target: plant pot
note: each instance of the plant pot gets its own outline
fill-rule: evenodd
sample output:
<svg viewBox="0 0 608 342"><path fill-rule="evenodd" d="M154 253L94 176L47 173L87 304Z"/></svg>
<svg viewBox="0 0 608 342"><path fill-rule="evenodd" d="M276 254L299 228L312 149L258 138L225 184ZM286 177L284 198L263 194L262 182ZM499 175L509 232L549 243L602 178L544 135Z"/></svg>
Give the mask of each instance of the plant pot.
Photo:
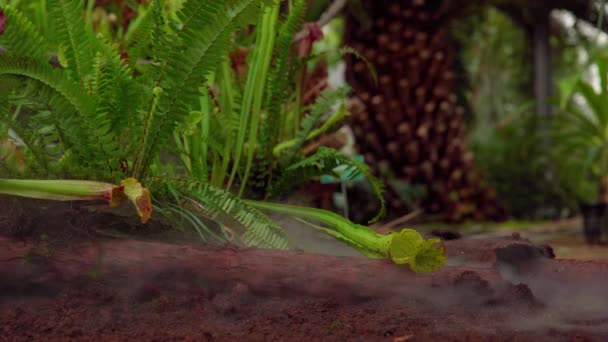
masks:
<svg viewBox="0 0 608 342"><path fill-rule="evenodd" d="M598 202L596 203L581 203L580 207L583 217L583 229L585 237L588 243L597 243L601 242L601 238L602 230L604 229L606 212L608 205L608 203Z"/></svg>

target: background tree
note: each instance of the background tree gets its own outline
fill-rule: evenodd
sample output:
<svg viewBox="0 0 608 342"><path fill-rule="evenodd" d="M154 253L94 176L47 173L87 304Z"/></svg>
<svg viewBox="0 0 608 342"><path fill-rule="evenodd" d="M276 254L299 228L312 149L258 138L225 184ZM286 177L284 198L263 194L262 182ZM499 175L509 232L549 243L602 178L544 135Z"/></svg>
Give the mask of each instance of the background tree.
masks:
<svg viewBox="0 0 608 342"><path fill-rule="evenodd" d="M443 10L440 3L419 0L413 1L360 1L361 8L351 7L347 16L345 35L346 44L356 49L377 68L378 84L366 69L365 62L352 57L347 58L347 79L364 106L354 114L350 123L356 136L359 150L370 165L375 165L378 173L382 174L384 170L393 170L394 177L406 183L426 185L427 196L422 205L430 213L441 213L449 220L477 219L481 220L506 218L505 212L496 199L494 191L486 185L475 167L473 154L468 150L463 119L465 111L456 88L457 76L456 47L447 29L453 16ZM405 209L394 190L386 196L394 214L398 214Z"/></svg>

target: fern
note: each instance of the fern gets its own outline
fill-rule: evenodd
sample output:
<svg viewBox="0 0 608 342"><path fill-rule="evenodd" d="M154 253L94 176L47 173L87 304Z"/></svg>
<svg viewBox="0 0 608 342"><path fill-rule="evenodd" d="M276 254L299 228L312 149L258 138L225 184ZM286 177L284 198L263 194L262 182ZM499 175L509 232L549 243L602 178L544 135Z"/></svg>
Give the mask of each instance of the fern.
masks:
<svg viewBox="0 0 608 342"><path fill-rule="evenodd" d="M143 53L145 50L151 43L156 30L157 20L162 18L160 11L160 3L156 0L146 8L142 5L139 6L138 11L138 15L130 25L125 35L124 40L125 49L128 51L129 63L130 67L134 67L138 59L144 58ZM164 27L164 24L161 19L160 24L160 28Z"/></svg>
<svg viewBox="0 0 608 342"><path fill-rule="evenodd" d="M175 32L169 28L163 15L161 0L153 0L153 5L152 10L154 21L153 27L150 33L151 37L151 57L157 65L157 71L159 74L164 72L165 64L167 63L169 54L171 50L171 47L175 46L175 42L174 38Z"/></svg>
<svg viewBox="0 0 608 342"><path fill-rule="evenodd" d="M248 245L263 248L286 249L288 246L284 231L273 221L265 215L234 195L223 190L214 187L207 183L202 183L197 181L183 180L172 183L183 197L192 199L200 205L201 214L214 220L232 226L235 221L247 230L241 236L241 240Z"/></svg>
<svg viewBox="0 0 608 342"><path fill-rule="evenodd" d="M136 135L140 132L137 128L137 110L140 104L137 88L131 75L132 71L120 58L117 50L103 43L103 51L97 53L94 65L96 71L93 83L93 90L97 98L96 112L94 116L97 127L95 131L100 145L108 151L109 167L111 171L117 170L121 167L119 160L126 158L133 153L132 149L133 143L128 137Z"/></svg>
<svg viewBox="0 0 608 342"><path fill-rule="evenodd" d="M9 6L5 9L5 15L8 19L7 27L5 33L0 35L0 44L11 54L17 56L27 56L34 60L48 61L48 56L49 50L43 39L30 21L21 14Z"/></svg>
<svg viewBox="0 0 608 342"><path fill-rule="evenodd" d="M302 27L305 10L305 1L297 0L290 9L288 16L283 22L278 30L278 36L275 43L273 62L266 83L264 108L265 112L261 124L259 136L259 147L257 152L253 181L261 188L267 188L273 172L276 167L276 161L272 154L272 150L277 143L279 138L285 112L287 108L285 100L289 98L293 89L294 59L292 46L295 33Z"/></svg>
<svg viewBox="0 0 608 342"><path fill-rule="evenodd" d="M296 135L294 144L289 150L286 157L284 158L286 166L287 165L291 164L301 149L316 125L321 121L322 117L331 111L332 107L335 103L344 99L349 91L349 87L342 87L335 90L328 89L323 92L312 107L309 114L302 120L300 129Z"/></svg>
<svg viewBox="0 0 608 342"><path fill-rule="evenodd" d="M0 93L0 142L8 137L8 131L10 127L9 122L11 121L9 112L10 110L10 103L6 95Z"/></svg>
<svg viewBox="0 0 608 342"><path fill-rule="evenodd" d="M47 105L55 115L57 123L66 134L63 143L67 148L74 147L73 151L79 158L81 163L88 164L92 169L107 167L112 158L105 143L104 133L108 133L104 126L99 127L95 119L96 105L80 86L68 78L62 77L64 72L24 57L14 57L7 54L0 56L0 75L17 75L24 76L39 83L44 87L48 88L45 92L47 100Z"/></svg>
<svg viewBox="0 0 608 342"><path fill-rule="evenodd" d="M61 149L61 145L56 142L63 140L59 133L58 123L50 112L48 101L49 95L54 92L43 85L30 82L20 94L13 94L10 98L10 103L16 104L16 109L11 118L7 116L3 119L16 134L26 147L28 152L34 159L43 172L46 172L48 168L48 159L47 154L59 154L56 149ZM24 106L33 111L28 124L22 123L18 116ZM53 149L47 148L55 143L57 147Z"/></svg>
<svg viewBox="0 0 608 342"><path fill-rule="evenodd" d="M356 58L362 60L366 65L371 75L375 85L377 86L378 82L378 78L376 69L374 65L364 56L358 51L357 50L353 48L348 46L343 46L340 50L341 55L352 55Z"/></svg>
<svg viewBox="0 0 608 342"><path fill-rule="evenodd" d="M27 96L7 92L3 89L0 95L0 140L8 138L9 128L16 135L18 140L28 148L26 151L32 155L34 160L43 168L47 166L45 157L37 142L41 136L33 133L36 129L32 129L16 120L21 110L23 103L30 103L24 98ZM11 113L12 105L17 102L19 102L15 109L14 113ZM29 93L29 87L25 88L24 93ZM39 123L43 120L36 118L36 123ZM4 82L7 78L3 76L2 81ZM23 81L14 85L22 85ZM12 80L8 79L9 83Z"/></svg>
<svg viewBox="0 0 608 342"><path fill-rule="evenodd" d="M15 77L25 86L25 91L12 98L0 93L2 111L19 102L34 112L23 118L30 124L10 123L26 143L30 154L35 155L51 178L63 175L117 181L119 169L142 180L150 171L160 173L171 168L160 164L159 150L172 152L171 137L181 132L176 129L201 107L201 82L218 78L226 81L224 90L231 86L226 54L232 43L233 32L259 18L263 7L273 6L277 14L277 0L236 0L229 3L207 0L192 0L185 3L172 26L163 21L161 0L155 0L142 19L141 26L132 30L126 46L146 52L154 62L150 67L137 69L145 74L138 75L121 59L117 48L102 37L92 38L92 31L84 29L82 0L52 0L53 20L57 27L60 59L66 68L53 68L47 63L46 50L32 26L15 12L9 22L19 23L7 28L2 37L10 51L0 56L0 79ZM236 196L203 182L181 185L180 191L203 212L219 222L235 222L244 227L242 239L246 244L272 248L287 248L287 243L283 231L270 219L245 203ZM206 117L205 128L222 127L218 134L198 139L213 152L213 158L222 158L219 170L227 171L233 156L222 144L234 147L236 113L247 111L239 103L239 94L228 93L224 103L230 112L220 119ZM167 211L179 210L179 203L167 203ZM255 78L267 81L266 72L262 68ZM254 97L259 113L263 97ZM265 37L271 52L274 37ZM217 77L213 72L222 65L222 77ZM190 215L186 219L197 223L197 217ZM207 163L200 155L195 155L200 162ZM258 133L254 126L249 134ZM214 184L222 185L221 179Z"/></svg>
<svg viewBox="0 0 608 342"><path fill-rule="evenodd" d="M69 71L72 78L81 82L85 82L92 73L93 54L89 37L85 28L85 23L83 17L83 3L79 0L48 0L52 21L56 24L57 39L60 43L60 54L64 56Z"/></svg>
<svg viewBox="0 0 608 342"><path fill-rule="evenodd" d="M150 105L145 117L141 146L135 160L135 175L139 180L144 177L151 157L158 149L159 142L166 141L177 124L191 109L194 103L198 102L198 88L202 80L206 79L210 73L214 71L222 61L230 45L230 35L236 29L250 23L251 18L255 18L260 9L261 0L235 0L228 4L217 1L187 1L178 15L182 26L173 38L175 42L157 81L157 86L163 89L156 109L153 113ZM153 102L152 96L148 102Z"/></svg>
<svg viewBox="0 0 608 342"><path fill-rule="evenodd" d="M60 70L55 69L23 56L16 57L11 54L0 55L0 75L17 75L24 76L42 83L50 87L56 91L58 95L66 99L75 109L81 113L92 113L96 104L90 99L79 85L65 78Z"/></svg>
<svg viewBox="0 0 608 342"><path fill-rule="evenodd" d="M266 158L271 157L267 154L277 143L282 122L283 114L285 110L285 99L289 97L290 89L292 89L293 75L292 71L293 65L293 55L292 44L294 35L302 25L305 11L305 1L301 0L296 0L287 18L280 28L275 50L275 59L273 63L273 68L268 77L265 102L266 114L260 132L260 149L262 153L266 153ZM264 160L261 164L268 164L268 160Z"/></svg>
<svg viewBox="0 0 608 342"><path fill-rule="evenodd" d="M343 171L349 175L353 179L362 174L368 178L372 185L373 190L380 202L381 208L379 212L370 222L375 222L385 215L386 211L385 202L382 195L384 191L384 186L381 181L374 176L367 165L351 158L333 149L325 147L320 147L315 154L300 161L286 168L282 175L273 187L271 193L275 196L283 192L284 190L323 175L335 173L335 169L339 166L347 166L347 169Z"/></svg>
<svg viewBox="0 0 608 342"><path fill-rule="evenodd" d="M275 27L278 20L279 10L279 6L277 2L274 6L265 8L265 11L261 17L256 36L256 47L248 75L247 82L244 93L244 99L240 122L239 133L237 136L237 144L234 163L238 167L234 167L228 184L231 184L239 165L241 153L244 149L245 136L248 129L249 133L246 154L246 162L243 174L243 179L247 180L251 169L253 160L257 147L260 122L264 90L268 70L270 66L276 31ZM243 181L240 188L239 197L243 193L247 182Z"/></svg>
<svg viewBox="0 0 608 342"><path fill-rule="evenodd" d="M0 92L0 118L2 118L2 122L8 122L10 117L9 113L10 107L10 103L7 94Z"/></svg>

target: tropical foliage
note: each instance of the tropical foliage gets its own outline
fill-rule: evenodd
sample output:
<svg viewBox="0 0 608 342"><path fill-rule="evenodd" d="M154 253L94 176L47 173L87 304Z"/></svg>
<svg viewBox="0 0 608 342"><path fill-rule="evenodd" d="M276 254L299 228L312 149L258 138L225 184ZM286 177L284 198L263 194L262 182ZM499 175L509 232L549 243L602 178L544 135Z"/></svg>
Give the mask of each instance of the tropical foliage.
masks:
<svg viewBox="0 0 608 342"><path fill-rule="evenodd" d="M349 89L326 90L309 108L302 103L302 77L312 57L295 53L294 36L303 28L304 0L290 1L284 14L279 0L239 0L228 2L197 0L185 1L178 11L159 0L141 6L138 17L131 21L124 34L95 29L90 20L90 10L80 0L48 0L51 17L48 30L41 30L24 14L9 5L2 9L6 20L0 42L6 51L0 55L0 120L3 124L0 141L18 141L26 169L12 174L19 177L84 179L88 181L44 184L34 181L7 180L0 183L0 192L28 196L27 186L39 186L38 197L53 199L91 198L92 194L77 192L90 181L103 182L105 190L119 189L136 204L149 194L146 185L154 196L157 211L176 224L188 223L198 231L203 239L240 241L245 244L268 248L288 248L284 231L243 197L267 200L289 191L298 184L335 171L337 167L346 165L354 174L368 175L380 200L382 187L365 166L329 148L320 148L311 152L303 148L307 142L332 129L347 115L343 102ZM246 64L238 67L230 57L236 51L247 51ZM342 226L354 225L344 220Z"/></svg>
<svg viewBox="0 0 608 342"><path fill-rule="evenodd" d="M559 101L561 110L555 124L555 140L562 156L578 160L582 174L586 175L595 180L597 187L598 198L603 201L608 201L608 55L599 52L593 61L593 69L597 74L597 82L593 82L590 78L583 78L579 73L574 77L563 79L560 83L560 94Z"/></svg>

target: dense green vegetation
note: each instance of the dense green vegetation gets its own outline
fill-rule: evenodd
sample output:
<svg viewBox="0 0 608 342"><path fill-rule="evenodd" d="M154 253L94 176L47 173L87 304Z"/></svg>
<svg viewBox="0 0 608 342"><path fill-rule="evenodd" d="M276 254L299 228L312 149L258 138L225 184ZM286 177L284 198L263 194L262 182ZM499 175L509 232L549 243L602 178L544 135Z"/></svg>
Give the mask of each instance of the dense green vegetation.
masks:
<svg viewBox="0 0 608 342"><path fill-rule="evenodd" d="M203 240L230 241L266 248L288 248L289 244L282 229L258 209L281 212L326 224L345 235L362 231L375 234L369 228L355 225L344 219L327 220L334 214L316 209L294 208L266 202L291 191L300 184L345 167L353 177L363 174L369 178L380 201L383 188L366 166L327 146L310 151L303 146L323 133L335 129L348 113L343 103L349 88L327 89L308 107L301 98L303 79L307 66L321 59L294 47L294 36L303 29L304 0L290 1L283 6L276 0L239 0L228 3L202 0L184 1L183 6L157 0L137 6L137 16L118 24L98 15L92 1L50 0L38 2L2 4L2 16L6 18L0 44L5 50L0 56L0 139L7 150L2 172L14 178L56 180L51 183L7 179L0 183L0 193L41 198L69 200L99 198L95 189L80 190L84 184L63 179L103 182L101 197L116 205L112 199L126 194L142 211L141 202L152 194L156 212L177 226L187 225L197 230ZM429 271L441 266L444 259L436 240L424 242L418 233L409 231L390 247L408 255L399 259L399 263L409 263L415 270ZM373 248L374 239L361 239L356 242L363 250ZM396 252L377 251L372 257L394 257ZM383 208L375 219L383 216ZM49 19L39 13L49 13Z"/></svg>
<svg viewBox="0 0 608 342"><path fill-rule="evenodd" d="M535 49L530 22L491 2L472 7L464 14L447 5L445 26L438 33L415 21L401 23L400 5L362 20L382 32L372 40L351 24L358 5L328 15L342 17L321 28L315 21L331 6L332 1L270 0L104 1L64 0L0 1L0 193L53 200L105 200L112 208L127 200L133 203L142 221L161 220L179 229L193 229L204 241L283 249L291 247L285 232L268 214L288 215L355 248L366 256L388 258L422 272L435 269L445 262L437 239L426 240L409 230L383 235L324 210L279 204L311 181L331 178L344 184L366 177L370 196L356 196L362 203L374 197L379 211L354 210L372 224L387 214L380 175L389 181L389 210L418 208L456 220L509 218L538 220L559 218L576 214L581 201L608 201L607 66L601 15L595 27L569 23L563 12L550 15L554 27L548 36L552 82L551 115L539 116L535 85ZM348 123L361 148L357 158L318 142ZM331 88L326 71L339 69L345 55L354 91L343 81ZM416 62L408 66L395 57L387 70L388 50ZM414 75L418 65L435 57L426 74ZM512 7L525 14L534 10L516 4ZM341 36L360 48L341 46ZM348 208L347 193L336 199ZM352 76L363 71L369 74L360 79ZM358 110L352 98L364 101ZM432 4L419 11L434 11ZM353 107L362 113L350 116Z"/></svg>
<svg viewBox="0 0 608 342"><path fill-rule="evenodd" d="M472 16L459 23L455 32L462 46L461 56L466 67L468 82L467 96L474 112L470 126L470 135L477 162L483 173L493 185L512 215L519 218L545 219L562 217L576 212L580 201L597 199L598 173L592 174L590 166L591 150L573 148L572 131L578 129L579 144L596 145L605 137L590 138L601 123L599 108L575 100L582 87L589 91L588 83L593 74L587 72L589 64L594 62L592 55L596 48L595 35L589 35L579 26L568 27L557 16L553 17L555 29L551 38L554 64L552 68L554 81L553 115L548 118L540 117L535 111L533 76L533 53L530 38L526 31L515 21L496 9L488 7L478 16ZM585 133L580 125L576 125L577 118L582 121L591 120L595 128L586 127ZM584 115L567 115L577 111L585 111ZM567 125L570 133L564 132Z"/></svg>

